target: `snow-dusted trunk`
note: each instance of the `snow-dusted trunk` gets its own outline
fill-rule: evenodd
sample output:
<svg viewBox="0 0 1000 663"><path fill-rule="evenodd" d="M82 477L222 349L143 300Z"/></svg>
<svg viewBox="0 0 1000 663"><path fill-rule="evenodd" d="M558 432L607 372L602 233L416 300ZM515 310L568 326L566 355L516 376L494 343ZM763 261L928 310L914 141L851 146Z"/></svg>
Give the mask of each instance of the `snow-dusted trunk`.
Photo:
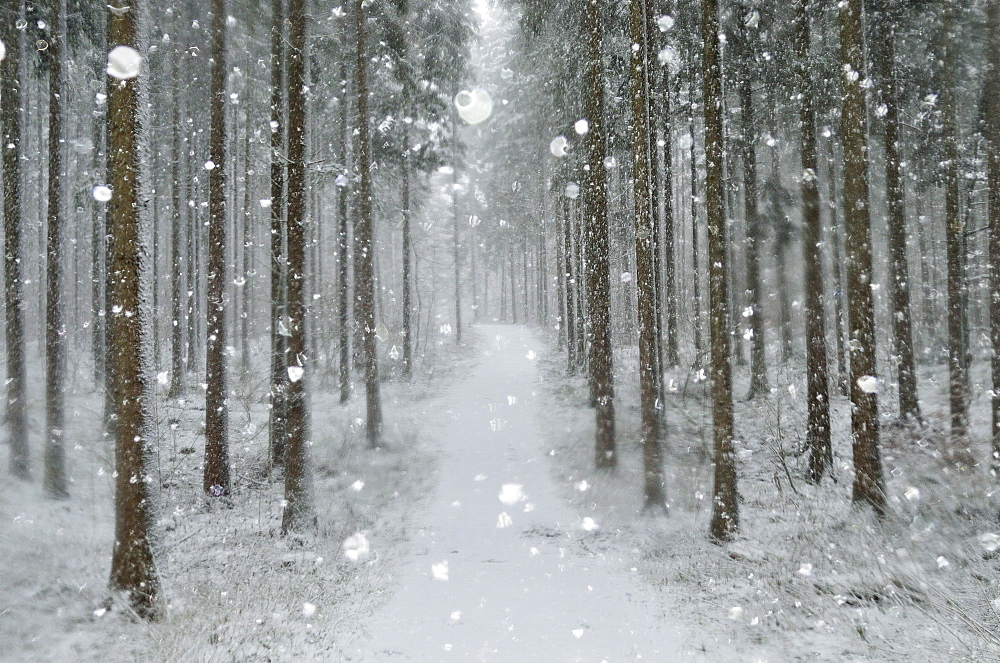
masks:
<svg viewBox="0 0 1000 663"><path fill-rule="evenodd" d="M872 290L872 257L870 227L870 204L867 155L867 125L864 62L863 0L848 0L840 6L840 34L843 100L842 113L842 137L844 156L844 210L846 242L848 320L850 332L850 398L852 405L852 433L855 474L852 498L854 502L869 504L880 516L887 512L884 478L879 446L880 434L878 412L874 308Z"/></svg>
<svg viewBox="0 0 1000 663"><path fill-rule="evenodd" d="M588 0L584 16L584 35L586 47L586 85L585 114L590 127L585 136L585 145L588 168L584 193L586 250L588 267L586 283L590 305L590 355L589 362L594 392L596 429L595 444L595 463L597 467L613 467L617 465L615 434L614 373L610 305L609 231L607 213L606 136L604 113L603 33L604 12L599 0Z"/></svg>
<svg viewBox="0 0 1000 663"><path fill-rule="evenodd" d="M381 441L383 415L381 405L376 346L374 252L373 225L370 120L368 106L368 83L366 47L366 11L362 0L356 0L355 7L357 50L356 54L358 127L357 132L357 156L360 179L358 206L359 213L356 225L355 258L356 268L355 300L362 339L362 350L366 391L367 438L369 446L376 447Z"/></svg>
<svg viewBox="0 0 1000 663"><path fill-rule="evenodd" d="M402 285L403 291L402 298L403 376L408 379L412 376L412 357L411 289L411 268L412 264L410 188L410 159L409 128L404 124L403 129L403 151L401 204L402 218Z"/></svg>
<svg viewBox="0 0 1000 663"><path fill-rule="evenodd" d="M226 37L226 19L225 0L212 0L212 53L211 76L210 137L209 189L209 220L206 319L206 380L207 386L205 404L205 458L203 480L203 489L207 495L214 497L229 495L231 488L229 454L228 388L226 299L228 230L226 187Z"/></svg>
<svg viewBox="0 0 1000 663"><path fill-rule="evenodd" d="M1000 272L1000 39L991 39L988 52L989 64L986 92L988 153L989 223L989 254L991 285L990 291L991 337L994 350L991 357L992 377L991 407L992 411L992 448L991 467L996 475L1000 477L1000 350ZM1000 34L1000 3L992 2L987 8L988 33L994 35Z"/></svg>
<svg viewBox="0 0 1000 663"><path fill-rule="evenodd" d="M3 168L4 271L7 373L6 378L6 409L5 414L9 435L11 474L22 479L30 479L27 408L24 321L24 288L22 274L22 232L23 218L22 199L21 139L22 71L21 58L23 39L22 32L13 26L23 14L23 2L15 2L5 5L0 23L0 36L7 49L7 56L0 64L0 82L4 91L0 98L0 129L6 149L2 152Z"/></svg>
<svg viewBox="0 0 1000 663"><path fill-rule="evenodd" d="M123 72L134 76L129 78L108 77L108 183L114 192L107 209L111 228L109 239L111 287L109 313L110 360L117 419L115 426L115 540L111 563L110 588L120 593L137 614L150 620L162 618L165 612L153 551L154 495L153 490L154 436L150 296L148 280L148 209L143 188L148 174L143 169L144 129L147 112L143 91L149 66L144 63L140 69ZM145 51L140 36L145 34L146 8L142 0L129 0L129 11L124 10L126 0L112 0L107 41L111 48L131 48L136 57Z"/></svg>
<svg viewBox="0 0 1000 663"><path fill-rule="evenodd" d="M171 245L171 368L168 398L178 398L185 390L185 375L183 337L185 327L183 306L184 288L184 274L182 201L184 200L182 180L182 146L183 126L181 122L181 97L180 92L182 57L182 49L175 39L172 57L172 97L171 124L173 129L172 144L172 164ZM175 31L182 23L178 15L174 21Z"/></svg>
<svg viewBox="0 0 1000 663"><path fill-rule="evenodd" d="M47 497L62 499L69 497L65 465L64 431L66 351L65 311L63 301L65 285L63 250L65 230L66 157L64 121L67 89L66 80L66 0L60 0L53 5L54 17L48 49L49 75L48 189L46 256L46 314L45 329L46 361L46 436L44 455L44 490Z"/></svg>
<svg viewBox="0 0 1000 663"><path fill-rule="evenodd" d="M458 171L459 167L458 144L458 120L457 113L453 111L452 116L452 193L451 191L453 218L453 252L454 284L455 332L456 345L461 343L462 327L461 280L461 254L459 208L459 190ZM527 317L527 305L524 313Z"/></svg>
<svg viewBox="0 0 1000 663"><path fill-rule="evenodd" d="M747 303L749 310L748 320L751 334L750 347L750 384L747 399L768 395L769 391L765 349L764 312L762 301L762 291L759 250L762 244L763 234L758 203L756 142L757 131L753 89L753 80L748 73L751 67L747 62L745 76L738 82L737 87L740 98L742 130L743 193L746 222L745 258Z"/></svg>
<svg viewBox="0 0 1000 663"><path fill-rule="evenodd" d="M282 533L312 530L317 527L310 456L310 416L307 386L313 370L306 356L308 303L306 248L307 241L306 216L306 67L307 49L305 0L291 0L289 4L288 95L288 215L287 224L288 242L287 309L289 332L287 366L288 383L287 400L287 445L285 451L285 502L282 521Z"/></svg>
<svg viewBox="0 0 1000 663"><path fill-rule="evenodd" d="M828 370L825 325L825 305L822 263L822 223L818 182L818 155L812 78L809 67L810 47L810 26L808 12L808 0L796 0L795 6L797 66L801 168L801 191L803 207L803 248L805 292L806 362L807 399L807 426L806 443L809 450L808 480L818 483L833 461L830 428Z"/></svg>
<svg viewBox="0 0 1000 663"><path fill-rule="evenodd" d="M729 541L736 535L739 525L737 482L733 444L733 420L732 383L730 359L727 271L727 228L724 215L722 81L720 56L718 7L717 0L703 0L702 24L706 177L705 200L708 237L709 303L710 317L711 381L715 471L712 518L710 525L710 536L717 541Z"/></svg>
<svg viewBox="0 0 1000 663"><path fill-rule="evenodd" d="M895 352L893 356L896 365L899 387L899 412L901 420L918 422L921 418L917 394L917 386L910 311L911 303L906 240L905 191L901 174L901 146L899 140L899 94L895 59L896 31L893 16L885 10L881 14L883 18L885 51L879 59L884 87L883 102L885 106L884 133L885 170L888 205L888 228L887 237L891 315Z"/></svg>
<svg viewBox="0 0 1000 663"><path fill-rule="evenodd" d="M285 64L284 11L284 0L272 0L270 120L271 137L270 174L270 285L271 312L270 334L271 360L269 430L269 454L272 467L284 465L286 437L286 400L287 382L284 329L285 271L284 239L285 235L285 175L284 68Z"/></svg>
<svg viewBox="0 0 1000 663"><path fill-rule="evenodd" d="M350 398L351 339L349 309L350 292L348 247L350 242L350 233L347 172L350 157L349 152L349 133L348 72L345 54L340 70L340 76L342 81L340 111L340 153L344 171L341 175L346 179L337 186L338 232L338 289L339 372L340 402L345 404ZM345 21L345 36L348 29Z"/></svg>
<svg viewBox="0 0 1000 663"><path fill-rule="evenodd" d="M563 271L563 282L565 290L565 317L567 345L567 369L570 374L574 373L577 365L576 353L577 349L576 336L576 310L574 284L574 265L572 243L572 219L569 199L563 197L563 235L562 239ZM512 303L512 312L516 311L513 302L513 276L511 285ZM514 312L514 321L516 324L516 312Z"/></svg>
<svg viewBox="0 0 1000 663"><path fill-rule="evenodd" d="M631 143L635 234L636 278L639 347L639 368L641 435L643 448L645 509L662 511L666 504L660 445L660 422L657 410L658 390L656 351L655 290L652 220L650 190L649 129L645 18L645 0L631 0L629 15L629 35L632 46L630 50L629 73L632 120Z"/></svg>
<svg viewBox="0 0 1000 663"><path fill-rule="evenodd" d="M965 223L960 208L960 160L958 138L958 95L956 70L958 66L954 15L957 9L946 7L943 47L943 61L944 83L942 91L942 137L945 153L944 183L945 187L945 225L947 277L949 358L949 396L952 441L961 444L966 436L968 419L968 395L966 385L965 299L964 250Z"/></svg>

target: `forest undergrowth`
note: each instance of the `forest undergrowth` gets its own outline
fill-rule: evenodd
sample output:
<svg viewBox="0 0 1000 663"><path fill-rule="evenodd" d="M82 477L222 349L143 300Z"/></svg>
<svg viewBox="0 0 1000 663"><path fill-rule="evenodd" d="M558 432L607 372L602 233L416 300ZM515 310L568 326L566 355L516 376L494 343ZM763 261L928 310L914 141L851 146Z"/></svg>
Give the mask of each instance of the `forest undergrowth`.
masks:
<svg viewBox="0 0 1000 663"><path fill-rule="evenodd" d="M563 356L554 354L544 368L547 397L554 412L549 425L553 470L568 499L592 512L616 547L631 539L634 570L662 593L663 618L684 623L701 641L695 644L712 658L738 651L739 660L770 661L984 661L1000 657L1000 561L996 536L1000 494L986 467L971 460L988 457L988 413L974 406L972 448L954 449L948 447L946 365L922 368L924 425L900 425L890 416L896 404L887 398L883 405L883 448L891 515L881 523L866 510L851 507L850 404L837 393L831 401L835 463L831 475L818 486L806 482L804 375L798 366L779 367L770 395L753 400L735 399L742 528L737 541L715 546L707 536L712 490L711 407L705 382L697 382L697 370L678 369L667 374L665 451L669 516L641 516L642 447L639 441L638 389L631 380L618 382L616 396L619 466L613 473L592 470L593 416L588 414L586 378L567 375ZM619 375L633 375L639 361L633 348L615 353ZM735 393L747 393L748 375L736 370Z"/></svg>

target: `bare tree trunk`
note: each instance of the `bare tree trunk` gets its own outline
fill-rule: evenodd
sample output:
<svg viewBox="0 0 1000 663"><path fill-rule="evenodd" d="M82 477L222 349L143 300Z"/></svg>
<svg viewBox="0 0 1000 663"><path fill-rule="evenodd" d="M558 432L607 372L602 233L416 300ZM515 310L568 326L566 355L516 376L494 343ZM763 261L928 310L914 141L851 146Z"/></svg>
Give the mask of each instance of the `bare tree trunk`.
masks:
<svg viewBox="0 0 1000 663"><path fill-rule="evenodd" d="M181 77L182 49L175 39L172 61L172 98L171 121L173 130L172 141L172 160L171 269L171 372L168 398L175 399L185 392L185 375L183 337L185 328L183 307L184 287L183 279L184 275L182 201L184 201L182 179L182 142L183 128L181 122L181 97L180 93ZM179 15L174 19L174 29L179 28L182 22Z"/></svg>
<svg viewBox="0 0 1000 663"><path fill-rule="evenodd" d="M340 176L344 178L337 186L338 232L338 316L339 338L339 373L340 403L346 403L350 398L351 338L349 308L350 294L348 249L350 241L349 230L348 180L349 148L348 140L349 133L348 72L346 54L339 70L343 86L341 90L340 145L341 158L345 171ZM345 38L349 31L345 20L344 30Z"/></svg>
<svg viewBox="0 0 1000 663"><path fill-rule="evenodd" d="M691 81L689 90L690 104L689 126L691 140L690 151L691 186L692 265L693 309L694 342L696 357L696 363L700 364L700 357L703 349L702 330L700 260L698 216L698 172L696 154L695 104L693 100L694 81Z"/></svg>
<svg viewBox="0 0 1000 663"><path fill-rule="evenodd" d="M641 435L643 449L645 510L666 511L665 481L662 466L660 438L660 419L657 411L658 389L656 365L655 276L654 271L652 219L650 200L649 122L646 48L630 48L630 80L632 128L633 192L634 201L637 304L639 341L639 364ZM643 45L646 39L645 18L645 0L631 0L629 16L629 33L632 44Z"/></svg>
<svg viewBox="0 0 1000 663"><path fill-rule="evenodd" d="M710 330L715 476L710 536L717 542L729 541L736 535L739 525L737 482L733 444L732 380L729 352L729 329L727 273L727 229L724 217L722 100L718 10L717 0L703 0L702 24L706 171L706 210L707 214L710 311Z"/></svg>
<svg viewBox="0 0 1000 663"><path fill-rule="evenodd" d="M21 196L23 180L21 161L22 52L23 40L22 32L13 26L24 14L23 1L6 4L0 23L0 36L7 49L7 56L0 64L0 85L4 93L0 96L0 127L5 148L2 153L3 171L4 267L7 374L5 415L9 433L11 475L26 480L31 478L28 438L27 401L24 325L24 287L22 275L22 230L24 219Z"/></svg>
<svg viewBox="0 0 1000 663"><path fill-rule="evenodd" d="M991 338L994 351L991 356L992 382L991 408L992 412L992 450L991 467L995 478L1000 477L1000 40L992 39L988 51L989 64L986 94L988 151L989 227L989 245L991 288L990 306L991 322ZM988 34L1000 35L1000 3L994 2L987 6Z"/></svg>
<svg viewBox="0 0 1000 663"><path fill-rule="evenodd" d="M355 261L359 264L356 303L362 325L364 370L366 388L367 438L370 447L377 447L381 441L383 415L381 405L376 346L374 258L370 131L369 123L366 48L366 21L363 0L357 0L355 6L357 30L358 162L360 174L360 184Z"/></svg>
<svg viewBox="0 0 1000 663"><path fill-rule="evenodd" d="M231 492L229 448L228 386L226 304L228 229L226 189L226 59L226 17L225 0L212 0L212 50L210 128L209 208L210 213L208 247L206 342L205 458L203 488L207 496L217 497L227 495Z"/></svg>
<svg viewBox="0 0 1000 663"><path fill-rule="evenodd" d="M957 60L954 30L955 25L954 16L955 9L946 7L943 67L945 82L943 89L943 129L942 136L945 152L945 204L949 351L949 381L951 428L952 441L961 444L967 435L968 403L966 384L965 355L966 351L964 321L965 278L963 273L965 224L960 209L959 149L958 142L956 69L959 65Z"/></svg>
<svg viewBox="0 0 1000 663"><path fill-rule="evenodd" d="M454 294L456 328L455 332L456 344L461 344L462 326L461 283L461 256L459 210L459 193L458 170L459 165L458 148L458 119L457 114L453 109L452 116L452 133L453 147L452 180L453 230Z"/></svg>
<svg viewBox="0 0 1000 663"><path fill-rule="evenodd" d="M807 396L807 428L806 443L809 450L808 480L815 483L820 481L833 462L830 426L828 369L825 324L825 304L822 262L822 223L818 182L818 154L812 77L809 64L810 50L810 30L808 0L796 0L796 42L802 173L801 190L803 205L803 250L805 285L806 364Z"/></svg>
<svg viewBox="0 0 1000 663"><path fill-rule="evenodd" d="M848 308L850 338L850 397L852 405L852 434L855 471L852 500L872 507L879 516L888 512L879 443L880 434L878 412L874 311L872 291L872 260L870 230L870 204L867 156L867 127L864 64L863 0L847 0L840 7L843 103L842 110L842 136L844 155L844 209L846 233Z"/></svg>
<svg viewBox="0 0 1000 663"><path fill-rule="evenodd" d="M887 241L889 252L889 278L892 322L895 352L894 356L899 384L899 412L901 420L919 422L921 418L918 400L910 314L911 303L906 241L905 191L901 176L901 161L899 137L899 94L895 68L895 46L896 40L894 18L883 9L882 31L886 51L880 59L884 84L883 102L886 108L884 141L888 206L888 226Z"/></svg>
<svg viewBox="0 0 1000 663"><path fill-rule="evenodd" d="M675 221L673 177L673 118L671 114L671 84L668 78L670 74L665 73L662 87L660 112L663 129L663 171L662 175L664 206L663 229L663 248L664 264L663 279L664 299L666 307L666 329L665 366L675 367L679 364L678 347L677 293L676 278Z"/></svg>
<svg viewBox="0 0 1000 663"><path fill-rule="evenodd" d="M587 270L587 286L591 312L589 365L594 389L596 433L595 438L595 465L600 468L608 468L617 466L615 435L614 370L610 312L610 295L609 232L607 214L607 187L605 163L606 153L606 137L604 119L603 28L605 17L600 1L587 2L584 17L584 38L586 42L586 90L585 111L589 126L585 141L588 169L584 193Z"/></svg>
<svg viewBox="0 0 1000 663"><path fill-rule="evenodd" d="M63 126L66 91L66 0L59 0L55 5L55 18L48 49L49 69L48 198L46 256L46 313L45 334L46 356L46 436L43 485L46 497L64 499L69 497L65 465L64 426L66 367L66 333L63 302L65 277L63 261L64 213L66 166L65 138Z"/></svg>
<svg viewBox="0 0 1000 663"><path fill-rule="evenodd" d="M106 373L106 313L104 283L106 248L104 205L96 200L92 201L91 274L91 289L93 330L92 351L95 373L95 390L105 389L107 380ZM103 139L106 120L102 107L94 109L92 130L94 146L92 164L93 186L104 180L105 173ZM102 49L95 57L95 80L101 80L105 74L106 65L102 39ZM10 90L12 86L4 85L4 89Z"/></svg>
<svg viewBox="0 0 1000 663"><path fill-rule="evenodd" d="M314 503L310 451L310 414L306 381L313 372L306 358L308 317L306 248L307 243L306 222L306 65L307 51L305 0L291 0L289 6L288 93L288 261L287 300L289 327L287 369L288 378L287 407L287 444L285 452L285 504L282 520L282 534L315 530L318 524Z"/></svg>
<svg viewBox="0 0 1000 663"><path fill-rule="evenodd" d="M286 233L284 216L285 198L285 175L284 78L285 47L284 34L284 0L272 0L270 125L271 129L270 186L271 197L270 220L271 375L270 379L269 446L270 463L272 467L284 465L286 438L286 396L288 387L284 328L285 274L284 237Z"/></svg>
<svg viewBox="0 0 1000 663"><path fill-rule="evenodd" d="M403 376L408 379L412 376L412 343L411 336L412 332L411 315L411 256L412 252L410 192L409 131L405 124L403 130L403 150L404 154L402 180L402 250L403 270L402 274L403 300L402 322L403 348Z"/></svg>
<svg viewBox="0 0 1000 663"><path fill-rule="evenodd" d="M563 278L565 290L565 320L567 332L567 369L570 374L574 373L577 365L576 353L577 349L575 324L576 320L576 310L574 286L574 265L572 243L572 220L569 199L563 197L563 249L564 265ZM511 291L513 296L513 278L512 276ZM514 320L516 324L516 313ZM512 302L512 312L514 307Z"/></svg>
<svg viewBox="0 0 1000 663"><path fill-rule="evenodd" d="M252 295L254 289L250 282L252 270L254 247L252 231L254 224L251 199L252 183L250 115L246 114L244 118L243 208L242 221L242 253L241 280L243 284L240 288L241 297L240 320L241 370L244 377L249 376L251 371L250 354L250 321L252 314Z"/></svg>
<svg viewBox="0 0 1000 663"><path fill-rule="evenodd" d="M147 173L143 172L144 124L147 114L143 90L149 66L145 62L139 76L123 80L108 77L108 177L114 194L108 206L108 217L111 223L109 272L111 285L109 326L112 391L116 402L115 447L115 542L111 561L110 588L123 594L131 607L139 616L155 621L166 614L153 552L154 502L152 468L155 447L152 391L151 322L148 253L148 218L142 189ZM145 52L139 36L145 34L146 9L141 0L130 0L126 11L125 0L112 0L107 42Z"/></svg>
<svg viewBox="0 0 1000 663"><path fill-rule="evenodd" d="M758 205L756 149L757 130L754 110L752 80L747 74L738 84L741 106L742 136L743 186L746 221L746 288L751 336L750 361L750 383L747 398L751 399L769 394L769 384L767 372L765 349L764 312L761 300L762 289L761 284L759 251L763 237Z"/></svg>

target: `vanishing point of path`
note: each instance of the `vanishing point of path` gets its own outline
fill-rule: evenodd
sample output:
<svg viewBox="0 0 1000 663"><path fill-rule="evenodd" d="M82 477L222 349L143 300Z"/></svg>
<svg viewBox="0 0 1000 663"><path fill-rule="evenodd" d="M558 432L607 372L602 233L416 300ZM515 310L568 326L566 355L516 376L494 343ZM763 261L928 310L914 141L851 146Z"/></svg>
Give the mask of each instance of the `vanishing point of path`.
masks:
<svg viewBox="0 0 1000 663"><path fill-rule="evenodd" d="M475 328L479 360L442 396L443 411L430 418L439 424L421 434L439 435L442 455L435 497L415 519L411 550L399 568L394 594L367 627L368 636L349 657L351 661L490 662L655 661L692 660L693 654L684 652L681 640L654 602L647 599L640 579L632 577L624 559L631 552L591 553L578 540L602 536L559 496L550 475L550 461L538 422L547 415L538 402L537 356L543 348L523 326L481 326Z"/></svg>

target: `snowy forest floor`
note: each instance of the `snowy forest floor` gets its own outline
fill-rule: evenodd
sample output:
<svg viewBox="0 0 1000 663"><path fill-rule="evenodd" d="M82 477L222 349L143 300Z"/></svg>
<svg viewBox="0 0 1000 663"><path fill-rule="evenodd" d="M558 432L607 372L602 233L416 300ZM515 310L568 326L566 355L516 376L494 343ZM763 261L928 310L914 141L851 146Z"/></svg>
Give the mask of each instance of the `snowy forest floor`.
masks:
<svg viewBox="0 0 1000 663"><path fill-rule="evenodd" d="M400 643L414 645L410 660L531 660L460 649L475 622L497 614L469 602L484 580L464 575L462 564L451 561L449 581L434 580L434 565L452 558L453 535L477 538L480 568L515 587L524 579L503 556L526 551L525 559L565 565L564 580L529 598L510 596L526 617L557 612L554 628L513 620L513 637L546 637L542 660L600 660L599 643L652 660L770 661L1000 661L1000 558L992 546L1000 495L980 460L987 458L987 412L979 385L974 403L975 446L967 451L946 448L942 367L921 369L921 394L928 426L917 429L887 426L883 443L893 516L881 525L849 506L851 478L848 406L842 397L834 400L834 477L816 488L802 482L804 413L804 380L794 369L773 371L774 395L754 402L737 401L742 528L739 541L720 547L707 541L711 489L710 404L687 370L670 373L673 390L665 406L669 517L642 517L637 395L633 380L619 379L617 411L621 466L614 474L592 471L593 414L586 406L586 380L565 375L564 356L520 327L473 328L471 341L456 352L441 347L435 370L410 384L384 383L387 441L380 450L365 449L361 398L343 407L321 378L313 386L314 457L320 530L314 537L289 541L279 537L281 486L265 477L267 434L261 383L233 380L239 396L232 404L232 453L237 482L233 498L209 503L201 496L202 398L192 389L191 401L160 403L161 567L171 616L164 624L146 625L104 607L112 538L111 447L100 438L100 394L73 390L68 401L72 501L44 501L39 483L5 482L0 495L0 661L196 661L403 660ZM459 410L482 416L482 439L501 439L502 454L464 458L455 452L473 446ZM346 559L341 545L358 531L366 534L372 554L358 563ZM498 334L535 348L518 349L489 373ZM458 488L465 490L465 516L439 529ZM424 595L431 606L455 604L445 613L426 610L399 624ZM619 376L635 376L635 351L617 354ZM41 393L32 400L33 431L41 430ZM589 583L603 600L588 605L580 587ZM498 482L522 485L526 500L504 488ZM510 527L497 528L501 510L511 515ZM618 579L623 585L602 595L602 584ZM613 633L637 619L636 634ZM885 399L882 418L888 425L893 404ZM418 636L406 636L407 626L425 626ZM554 480L549 487L538 476L540 467ZM432 640L441 633L455 635L444 644Z"/></svg>

